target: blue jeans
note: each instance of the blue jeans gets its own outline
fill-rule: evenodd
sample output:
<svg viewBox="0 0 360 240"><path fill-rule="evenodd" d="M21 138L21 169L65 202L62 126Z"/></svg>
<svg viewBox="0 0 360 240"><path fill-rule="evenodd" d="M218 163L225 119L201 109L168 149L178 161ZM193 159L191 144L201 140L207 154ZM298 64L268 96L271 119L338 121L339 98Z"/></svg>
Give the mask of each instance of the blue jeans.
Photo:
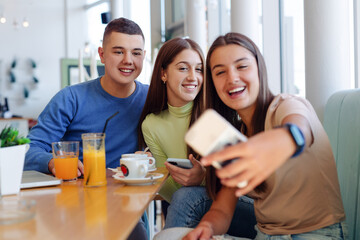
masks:
<svg viewBox="0 0 360 240"><path fill-rule="evenodd" d="M174 227L184 227L193 228L197 226L201 219L210 208L212 201L207 195L205 187L196 186L194 187L182 187L173 194L170 206L169 206L164 229ZM245 196L240 198L239 198L233 218L229 229L227 233L230 235L239 237L254 238L256 234L254 227L256 225L256 221L253 204L253 200Z"/></svg>
<svg viewBox="0 0 360 240"><path fill-rule="evenodd" d="M256 227L255 228L257 232L257 234L255 240L342 240L347 239L347 228L345 223L344 222L340 222L314 231L299 234L285 235L269 235L262 232Z"/></svg>

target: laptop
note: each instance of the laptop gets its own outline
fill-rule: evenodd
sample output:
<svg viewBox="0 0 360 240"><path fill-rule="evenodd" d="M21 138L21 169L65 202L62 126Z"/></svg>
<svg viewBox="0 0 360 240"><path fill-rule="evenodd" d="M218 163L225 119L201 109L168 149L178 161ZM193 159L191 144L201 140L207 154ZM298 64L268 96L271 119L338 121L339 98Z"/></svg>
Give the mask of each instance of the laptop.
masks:
<svg viewBox="0 0 360 240"><path fill-rule="evenodd" d="M59 179L51 175L48 175L37 171L31 170L27 171L23 171L22 180L20 186L21 189L32 188L38 187L53 186L61 184L62 180Z"/></svg>

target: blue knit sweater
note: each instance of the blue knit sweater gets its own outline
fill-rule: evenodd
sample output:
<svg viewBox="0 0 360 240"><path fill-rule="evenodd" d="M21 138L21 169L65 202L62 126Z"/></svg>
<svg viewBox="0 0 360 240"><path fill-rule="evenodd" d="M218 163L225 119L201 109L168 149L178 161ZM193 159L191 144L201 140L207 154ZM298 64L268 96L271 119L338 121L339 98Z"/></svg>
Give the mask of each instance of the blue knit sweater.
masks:
<svg viewBox="0 0 360 240"><path fill-rule="evenodd" d="M136 89L132 95L126 98L118 98L110 95L101 87L100 78L94 80L64 88L54 96L39 116L37 125L32 128L28 136L31 141L29 150L26 155L24 170L34 170L49 173L48 167L48 163L52 158L52 154L51 143L62 140L67 141L80 141L80 148L79 159L82 159L82 152L81 133L91 133L102 132L107 118L119 111L117 115L108 122L107 128L105 133L106 163L106 167L115 167L119 166L119 160L122 153L132 153L137 150L138 139L137 138L137 127L141 112L146 99L148 86L136 81Z"/></svg>

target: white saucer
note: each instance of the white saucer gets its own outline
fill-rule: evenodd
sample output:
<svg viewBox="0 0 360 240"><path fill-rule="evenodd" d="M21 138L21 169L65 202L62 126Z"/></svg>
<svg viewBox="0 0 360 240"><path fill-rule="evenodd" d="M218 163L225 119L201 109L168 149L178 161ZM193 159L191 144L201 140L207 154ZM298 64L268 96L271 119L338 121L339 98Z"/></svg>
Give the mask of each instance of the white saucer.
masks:
<svg viewBox="0 0 360 240"><path fill-rule="evenodd" d="M118 173L122 171L117 168L107 168L110 170L116 173ZM155 168L149 169L148 172L153 172L157 170L156 166Z"/></svg>
<svg viewBox="0 0 360 240"><path fill-rule="evenodd" d="M150 173L145 176L147 177L141 178L126 178L118 175L116 174L112 177L128 185L150 185L154 183L155 181L156 180L162 178L164 175L160 173Z"/></svg>

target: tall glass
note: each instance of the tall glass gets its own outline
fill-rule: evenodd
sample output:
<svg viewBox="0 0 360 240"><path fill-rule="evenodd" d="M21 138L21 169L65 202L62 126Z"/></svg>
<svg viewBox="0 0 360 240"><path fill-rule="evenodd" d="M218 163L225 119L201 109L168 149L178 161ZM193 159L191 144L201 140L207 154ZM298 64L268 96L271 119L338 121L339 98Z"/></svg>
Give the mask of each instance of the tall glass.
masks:
<svg viewBox="0 0 360 240"><path fill-rule="evenodd" d="M52 152L54 161L55 169L55 173L56 177L65 181L71 181L77 179L78 167L79 145L79 141L63 141L57 142L52 143Z"/></svg>
<svg viewBox="0 0 360 240"><path fill-rule="evenodd" d="M105 133L87 133L82 135L83 152L84 174L84 186L103 186L107 184L106 177L106 169L105 146Z"/></svg>

